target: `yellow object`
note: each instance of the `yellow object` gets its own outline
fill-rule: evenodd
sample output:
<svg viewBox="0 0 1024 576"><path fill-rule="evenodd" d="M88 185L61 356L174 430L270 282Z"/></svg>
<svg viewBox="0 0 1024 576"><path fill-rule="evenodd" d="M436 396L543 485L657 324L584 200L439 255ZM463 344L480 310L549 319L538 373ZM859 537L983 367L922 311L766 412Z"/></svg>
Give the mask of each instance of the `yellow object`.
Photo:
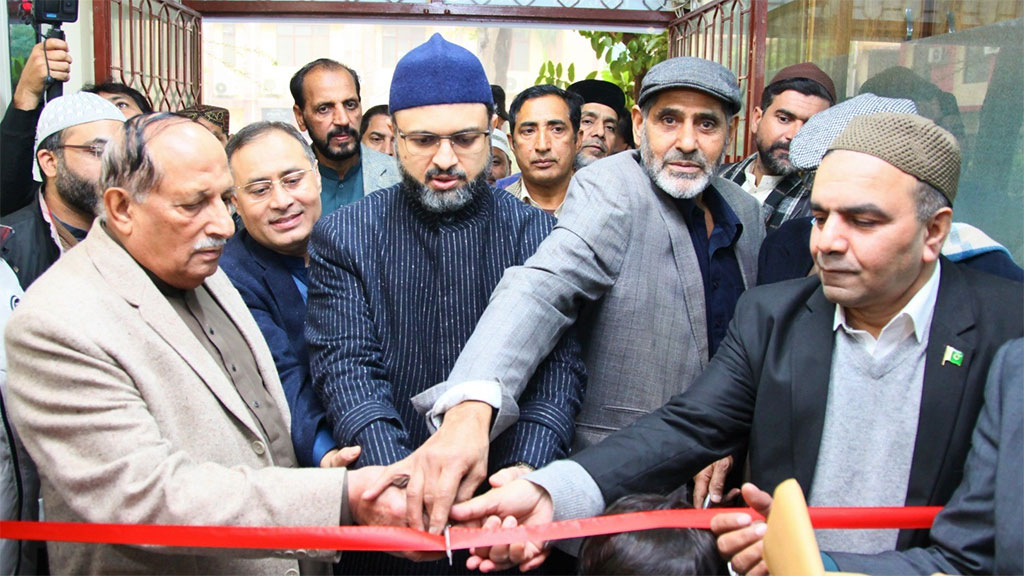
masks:
<svg viewBox="0 0 1024 576"><path fill-rule="evenodd" d="M780 484L774 492L772 505L763 542L763 554L770 573L789 576L823 576L825 570L810 520L804 495L796 479L788 479Z"/></svg>

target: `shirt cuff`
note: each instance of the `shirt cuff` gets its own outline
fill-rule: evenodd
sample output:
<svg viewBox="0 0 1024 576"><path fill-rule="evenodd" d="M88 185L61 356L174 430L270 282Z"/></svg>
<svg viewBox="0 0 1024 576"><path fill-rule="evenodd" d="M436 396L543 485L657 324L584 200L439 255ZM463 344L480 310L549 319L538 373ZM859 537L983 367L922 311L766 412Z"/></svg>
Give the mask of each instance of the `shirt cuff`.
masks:
<svg viewBox="0 0 1024 576"><path fill-rule="evenodd" d="M314 467L319 466L323 458L329 451L338 447L334 440L330 430L325 422L321 422L317 429L314 439L313 448L313 463Z"/></svg>
<svg viewBox="0 0 1024 576"><path fill-rule="evenodd" d="M489 404L497 411L501 409L502 395L500 384L494 381L479 380L462 382L451 387L440 396L427 413L429 424L435 430L440 427L445 413L457 405L467 401L479 401Z"/></svg>

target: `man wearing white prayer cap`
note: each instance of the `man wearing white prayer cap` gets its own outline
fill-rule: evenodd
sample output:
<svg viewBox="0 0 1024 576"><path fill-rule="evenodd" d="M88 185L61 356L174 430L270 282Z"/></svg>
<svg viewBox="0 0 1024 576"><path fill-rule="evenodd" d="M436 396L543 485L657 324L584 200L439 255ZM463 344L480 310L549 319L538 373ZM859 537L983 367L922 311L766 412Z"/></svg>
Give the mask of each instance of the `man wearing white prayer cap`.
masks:
<svg viewBox="0 0 1024 576"><path fill-rule="evenodd" d="M3 246L2 255L17 275L24 290L67 250L84 238L93 221L99 198L97 187L100 171L100 159L107 141L122 125L125 117L113 104L96 94L80 92L51 100L44 108L38 121L35 142L36 163L33 168L35 180L42 183L38 196L28 205L5 218L4 224L14 230L13 236Z"/></svg>

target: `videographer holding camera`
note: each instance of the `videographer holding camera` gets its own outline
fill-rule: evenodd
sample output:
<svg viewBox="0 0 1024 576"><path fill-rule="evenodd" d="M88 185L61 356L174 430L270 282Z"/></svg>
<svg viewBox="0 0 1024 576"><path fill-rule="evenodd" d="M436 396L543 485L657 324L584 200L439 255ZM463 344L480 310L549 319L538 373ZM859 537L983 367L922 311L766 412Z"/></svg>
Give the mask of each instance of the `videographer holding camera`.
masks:
<svg viewBox="0 0 1024 576"><path fill-rule="evenodd" d="M24 15L36 31L36 37L41 38L40 25L45 24L51 26L44 39L34 46L22 71L11 102L0 125L0 191L0 215L5 217L30 204L39 190L39 185L33 181L32 166L36 163L34 141L41 111L48 102L62 95L64 83L71 77L72 57L60 25L78 20L77 3L58 0L35 0L30 14ZM144 94L123 84L107 80L100 84L83 86L82 91L94 93L113 103L127 119L137 114L152 112L152 106Z"/></svg>

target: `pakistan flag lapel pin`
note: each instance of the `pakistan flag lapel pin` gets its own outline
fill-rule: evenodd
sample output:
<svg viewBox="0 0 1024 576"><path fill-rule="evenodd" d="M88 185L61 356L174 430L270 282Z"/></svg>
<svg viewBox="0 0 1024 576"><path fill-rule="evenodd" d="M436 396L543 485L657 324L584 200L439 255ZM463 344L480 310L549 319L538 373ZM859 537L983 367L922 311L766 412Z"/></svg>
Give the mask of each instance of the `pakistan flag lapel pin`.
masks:
<svg viewBox="0 0 1024 576"><path fill-rule="evenodd" d="M961 366L964 359L964 354L959 350L948 345L945 349L941 365L945 365L948 361L952 365Z"/></svg>

